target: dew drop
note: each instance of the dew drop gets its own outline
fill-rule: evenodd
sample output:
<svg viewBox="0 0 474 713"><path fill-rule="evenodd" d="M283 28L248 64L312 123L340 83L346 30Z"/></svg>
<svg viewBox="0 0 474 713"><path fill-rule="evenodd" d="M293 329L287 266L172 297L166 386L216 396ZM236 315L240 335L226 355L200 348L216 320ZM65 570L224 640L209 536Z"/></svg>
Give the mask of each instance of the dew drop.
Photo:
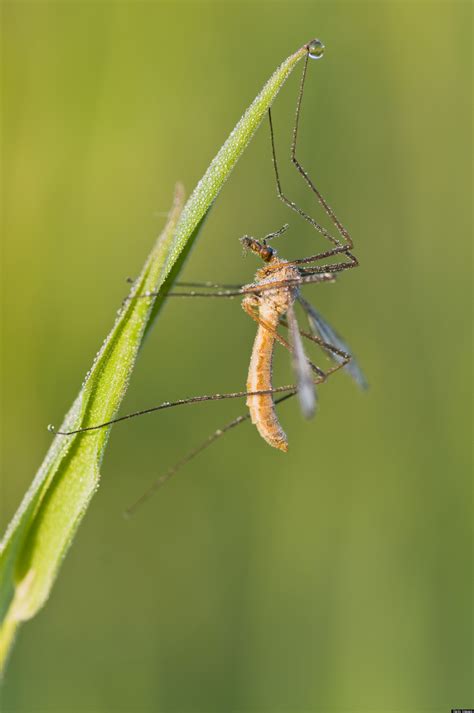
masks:
<svg viewBox="0 0 474 713"><path fill-rule="evenodd" d="M54 425L52 424L48 424L47 429L50 433L54 433L55 431L56 430Z"/></svg>
<svg viewBox="0 0 474 713"><path fill-rule="evenodd" d="M312 59L319 59L323 56L325 48L323 43L318 39L313 39L307 46L309 57Z"/></svg>

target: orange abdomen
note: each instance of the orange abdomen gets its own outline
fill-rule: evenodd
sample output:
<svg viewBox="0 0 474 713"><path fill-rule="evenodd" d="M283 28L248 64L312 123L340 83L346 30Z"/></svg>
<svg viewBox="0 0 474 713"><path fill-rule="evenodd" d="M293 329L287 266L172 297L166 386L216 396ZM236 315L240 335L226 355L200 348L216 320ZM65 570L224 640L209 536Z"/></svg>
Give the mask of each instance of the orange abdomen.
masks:
<svg viewBox="0 0 474 713"><path fill-rule="evenodd" d="M272 386L272 361L275 339L272 333L263 326L259 325L253 347L250 363L247 382L247 390L252 392L270 390ZM250 412L252 423L255 424L261 436L272 446L286 452L288 448L287 438L276 416L272 394L247 396L247 405ZM272 329L276 329L278 322L278 315L274 316L272 320L276 325L269 322L267 313L265 320Z"/></svg>

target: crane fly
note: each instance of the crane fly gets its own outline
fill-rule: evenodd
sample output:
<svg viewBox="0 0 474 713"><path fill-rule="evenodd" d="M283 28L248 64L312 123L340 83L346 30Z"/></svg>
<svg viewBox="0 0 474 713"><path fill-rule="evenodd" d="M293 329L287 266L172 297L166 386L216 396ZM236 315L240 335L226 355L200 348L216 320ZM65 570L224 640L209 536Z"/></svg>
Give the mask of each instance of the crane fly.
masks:
<svg viewBox="0 0 474 713"><path fill-rule="evenodd" d="M346 343L312 305L301 294L301 288L308 284L336 281L336 274L359 265L353 251L353 240L296 157L299 121L309 58L319 59L325 50L320 40L313 40L308 45L297 100L295 121L291 145L291 161L340 235L336 237L287 197L282 190L276 154L272 113L268 109L272 157L278 196L283 203L307 222L331 244L330 248L310 256L292 260L282 259L269 243L287 230L288 224L259 240L249 236L240 239L244 249L257 255L265 263L256 273L254 282L246 285L223 285L187 282L175 283L181 288L200 288L189 291L169 292L168 297L242 298L242 308L257 323L257 332L252 349L245 391L198 396L167 402L113 419L107 422L67 432L55 431L65 436L96 430L138 416L181 405L236 398L246 398L248 413L240 416L216 431L154 482L151 487L125 512L130 514L152 495L154 491L194 457L231 429L250 419L264 440L271 446L285 452L288 450L288 440L276 414L275 406L297 394L303 415L307 418L313 417L317 403L317 386L338 370L345 369L362 389L367 385L362 372ZM274 349L277 342L291 353L296 384L274 387L272 381L272 365ZM332 365L324 370L307 358L303 343L303 338L319 345L332 361ZM295 313L295 302L300 304L308 317L309 331L299 329ZM280 327L288 330L288 339L279 332ZM157 294L150 292L138 297L151 297ZM274 394L284 394L275 399Z"/></svg>

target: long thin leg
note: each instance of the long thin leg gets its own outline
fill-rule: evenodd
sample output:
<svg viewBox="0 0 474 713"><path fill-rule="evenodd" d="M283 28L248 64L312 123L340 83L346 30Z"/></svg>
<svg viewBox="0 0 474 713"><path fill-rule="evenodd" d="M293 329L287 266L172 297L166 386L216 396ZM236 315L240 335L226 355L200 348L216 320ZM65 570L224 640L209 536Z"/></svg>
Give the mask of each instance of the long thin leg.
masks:
<svg viewBox="0 0 474 713"><path fill-rule="evenodd" d="M204 441L180 460L167 471L156 479L148 489L130 506L125 511L125 516L130 517L167 481L173 476L184 466L218 439L230 430L235 427L250 419L250 414L248 413L238 417L221 428L217 430ZM296 390L295 390L279 399L274 403L279 404L295 395Z"/></svg>
<svg viewBox="0 0 474 713"><path fill-rule="evenodd" d="M226 284L216 283L212 281L203 281L199 282L185 281L176 281L172 284L175 286L184 287L193 287L205 289L211 289L209 288L220 289L238 289L242 285L234 284ZM131 277L127 277L126 282L130 284L134 284L135 280Z"/></svg>
<svg viewBox="0 0 474 713"><path fill-rule="evenodd" d="M234 284L221 284L210 281L200 282L196 282L176 281L173 285L180 287L193 287L207 289L213 288L214 289L226 289L233 290L238 289L242 285Z"/></svg>
<svg viewBox="0 0 474 713"><path fill-rule="evenodd" d="M241 297L247 294L259 294L263 292L275 290L279 289L283 287L298 286L302 281L298 279L291 279L262 284L253 284L241 286L237 286L239 289L219 290L216 292L200 292L196 291L184 292L169 292L165 297L176 297L217 298L228 298ZM310 272L307 274L315 275L315 279L309 280L305 280L305 282L331 282L335 279L333 275L328 272L317 270L317 272ZM152 291L126 299L143 299L161 294ZM292 265L293 263L287 261L286 265ZM278 267L283 266L280 263ZM306 271L301 273L305 275Z"/></svg>
<svg viewBox="0 0 474 713"><path fill-rule="evenodd" d="M156 406L130 413L120 417L115 418L103 423L97 424L66 432L57 430L52 426L48 426L49 431L56 434L66 436L97 430L104 427L136 417L178 406L211 401L215 401L227 399L242 398L252 395L258 396L267 394L280 393L287 391L292 391L296 389L296 385L286 385L267 390L252 392L244 391L221 394L205 395L182 399L172 402L164 402Z"/></svg>
<svg viewBox="0 0 474 713"><path fill-rule="evenodd" d="M131 517L139 507L140 507L168 480L173 476L184 466L200 453L206 449L220 437L233 428L242 423L250 418L250 413L238 417L223 427L217 430L198 446L177 462L163 474L157 478L147 490L130 506L125 510L124 515L127 517Z"/></svg>
<svg viewBox="0 0 474 713"><path fill-rule="evenodd" d="M346 242L349 249L353 248L353 242L349 233L339 220L320 192L313 183L308 174L296 157L296 151L299 122L308 62L308 56L304 64L297 104L293 137L291 148L291 160L308 185L314 193L328 216L334 224L340 234Z"/></svg>
<svg viewBox="0 0 474 713"><path fill-rule="evenodd" d="M347 252L346 255L350 258L350 262L330 263L320 266L315 266L308 269L303 269L300 271L302 276L309 275L314 275L324 273L336 273L347 269L351 269L359 266L359 262L352 253ZM298 261L298 264L307 264L313 262L313 258L304 258Z"/></svg>
<svg viewBox="0 0 474 713"><path fill-rule="evenodd" d="M293 279L277 281L271 283L247 285L235 290L220 290L216 292L199 292L195 291L185 292L170 292L165 297L222 298L232 298L239 297L249 294L260 294L263 292L274 291L282 288L295 286L312 282L330 282L334 281L333 273L341 272L346 269L357 267L359 262L355 259L348 263L335 263L301 270L302 279ZM142 295L135 296L136 299L156 296L159 294L151 291ZM312 262L315 258L302 259L302 263ZM318 276L318 279L311 280L303 279L309 276ZM293 261L285 264L290 265L294 264ZM279 265L275 267L277 269L282 266Z"/></svg>
<svg viewBox="0 0 474 713"><path fill-rule="evenodd" d="M274 133L271 109L269 109L268 112L270 126L270 130L272 150L272 154L274 169L278 196L282 202L312 225L314 229L336 246L340 246L340 241L332 236L329 231L308 214L300 208L283 193L281 186L274 139Z"/></svg>
<svg viewBox="0 0 474 713"><path fill-rule="evenodd" d="M316 196L320 204L337 229L341 236L346 242L345 246L341 246L340 240L334 237L321 225L314 219L301 209L283 193L280 180L275 146L273 125L271 109L268 109L273 163L274 167L278 196L288 207L297 213L308 222L321 234L332 243L336 246L351 249L353 245L352 239L327 202L311 180L308 174L296 158L296 151L298 132L300 114L307 68L308 58L304 62L302 77L297 102L295 122L291 147L291 160L310 188Z"/></svg>
<svg viewBox="0 0 474 713"><path fill-rule="evenodd" d="M346 248L342 246L339 248L303 258L297 259L283 263L276 263L267 267L267 271L275 271L279 269L284 265L296 266L313 263L319 260L334 256L341 253L349 258L349 262L329 263L313 267L309 270L302 269L300 274L317 274L341 272L341 271L359 266L358 259Z"/></svg>

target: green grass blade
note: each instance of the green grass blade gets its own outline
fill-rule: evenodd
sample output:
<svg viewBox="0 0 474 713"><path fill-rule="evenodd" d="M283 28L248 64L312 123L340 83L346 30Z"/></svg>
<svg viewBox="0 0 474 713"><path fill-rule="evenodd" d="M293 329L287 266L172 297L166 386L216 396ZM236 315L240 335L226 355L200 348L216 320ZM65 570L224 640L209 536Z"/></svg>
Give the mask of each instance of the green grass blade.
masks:
<svg viewBox="0 0 474 713"><path fill-rule="evenodd" d="M213 160L184 207L183 190L178 187L168 222L146 262L140 276L132 288L131 296L160 292L158 298L130 299L124 304L110 333L103 344L85 380L78 396L64 420L60 430L73 430L112 419L116 414L126 390L143 338L162 305L165 297L220 190L290 72L307 51L305 45L282 63L247 110ZM4 664L19 624L35 615L47 600L62 561L99 482L99 470L107 443L110 427L69 437L56 436L43 463L12 520L0 546L0 670Z"/></svg>

